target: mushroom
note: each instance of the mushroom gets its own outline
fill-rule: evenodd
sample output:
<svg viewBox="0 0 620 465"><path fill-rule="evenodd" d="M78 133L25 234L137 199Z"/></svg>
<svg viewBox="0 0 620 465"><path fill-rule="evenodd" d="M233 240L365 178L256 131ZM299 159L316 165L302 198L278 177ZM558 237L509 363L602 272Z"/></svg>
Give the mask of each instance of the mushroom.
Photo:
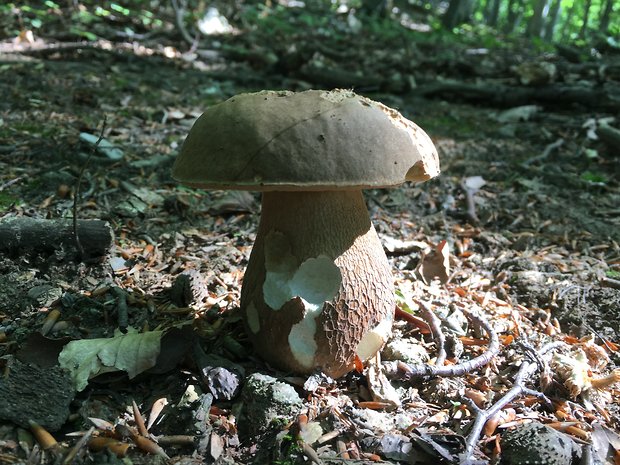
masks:
<svg viewBox="0 0 620 465"><path fill-rule="evenodd" d="M365 361L377 353L390 335L395 305L393 280L387 258L369 216L362 193L362 189L392 187L407 181L424 181L440 173L437 153L431 139L416 125L391 108L346 90L309 90L304 92L268 91L238 95L207 109L192 127L173 168L173 177L184 184L198 188L251 190L262 191L262 212L256 239L245 274L241 294L241 307L247 331L257 353L278 369L309 374L319 370L335 378L353 370L357 359Z"/></svg>

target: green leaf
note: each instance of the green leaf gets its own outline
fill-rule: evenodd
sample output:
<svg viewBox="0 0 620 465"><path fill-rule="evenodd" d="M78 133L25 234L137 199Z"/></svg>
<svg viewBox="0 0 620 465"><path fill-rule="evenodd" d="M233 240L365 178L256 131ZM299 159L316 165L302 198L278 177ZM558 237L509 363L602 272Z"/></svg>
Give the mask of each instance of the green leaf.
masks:
<svg viewBox="0 0 620 465"><path fill-rule="evenodd" d="M607 177L600 173L597 173L589 171L586 171L582 173L581 178L586 181L597 184L604 184L608 181Z"/></svg>
<svg viewBox="0 0 620 465"><path fill-rule="evenodd" d="M598 157L598 153L596 150L592 149L585 149L585 154L588 159L594 159Z"/></svg>
<svg viewBox="0 0 620 465"><path fill-rule="evenodd" d="M105 372L126 371L130 379L155 365L160 350L161 338L164 331L157 331L138 333L131 327L126 335L117 331L114 337L73 341L67 344L60 354L59 359L60 366L70 371L78 391L82 391L87 385L89 379Z"/></svg>
<svg viewBox="0 0 620 465"><path fill-rule="evenodd" d="M118 4L114 3L112 3L110 7L111 7L111 9L122 14L126 16L130 14L130 10Z"/></svg>
<svg viewBox="0 0 620 465"><path fill-rule="evenodd" d="M400 308L404 311L411 314L417 313L414 311L415 305L409 296L405 295L401 289L396 288L395 293L396 301Z"/></svg>
<svg viewBox="0 0 620 465"><path fill-rule="evenodd" d="M73 34L83 37L88 40L91 41L96 41L98 38L98 36L88 31L83 30L75 27L70 27L70 32Z"/></svg>

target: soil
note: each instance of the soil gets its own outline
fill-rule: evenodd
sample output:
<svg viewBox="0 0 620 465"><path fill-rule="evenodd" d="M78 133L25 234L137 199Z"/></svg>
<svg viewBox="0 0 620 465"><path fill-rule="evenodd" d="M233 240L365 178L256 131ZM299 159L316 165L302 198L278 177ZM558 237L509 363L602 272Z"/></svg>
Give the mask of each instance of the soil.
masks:
<svg viewBox="0 0 620 465"><path fill-rule="evenodd" d="M203 191L181 187L169 177L173 160L193 121L207 106L241 92L272 88L302 89L305 84L270 72L257 79L241 78L235 64L216 73L203 71L183 60L89 48L2 61L0 68L0 192L0 217L29 216L40 218L71 218L76 192L78 217L104 219L111 224L116 240L109 255L86 263L74 260L60 248L52 253L26 252L0 257L0 364L9 369L11 356L45 366L54 362L66 339L112 338L119 327L146 330L192 327L204 350L235 362L228 375L242 380L252 372L265 373L292 384L304 400L310 419L334 425L333 415L347 416L338 396L347 396L354 405L368 400L363 373L353 373L338 381L319 379L316 389L305 390L303 379L274 371L253 355L238 316L240 287L259 219L259 195ZM500 109L418 98L413 94L364 93L397 109L429 132L439 150L443 174L426 184L365 193L375 226L383 240L420 241L433 247L445 239L451 247L451 280L447 285L423 284L415 272L423 254L416 248L388 254L398 289L450 309L475 306L487 313L501 335L530 335L532 345L554 338L593 336L598 346L620 342L620 289L604 285L620 274L620 158L612 149L587 137L584 121L607 115L578 107L547 107L528 120L506 124L496 120ZM180 339L164 344L169 360L131 380L119 372L97 376L69 407L46 384L65 379L52 371L42 373L48 382L33 386L34 395L47 396L58 411L51 422L36 418L66 445L76 442L67 433L88 430L94 417L113 423L132 422L129 407L133 401L146 413L157 399L166 398L177 414L165 415L149 431L156 436L193 435L210 438L207 446L179 443L163 448L178 463L189 463L197 450L208 463L247 463L274 447L269 460L301 460L309 454L279 433L294 434L286 421L257 435L236 434L249 428L236 423L237 400L202 400L202 410L179 407L180 398L204 381ZM450 395L413 393L419 385L395 382L401 392L410 392L405 414L417 425L436 424L438 428L465 434L464 403L457 409L454 395L473 382L473 374L446 388ZM342 417L338 429L347 447L357 448L359 464L369 459L375 450L361 439L380 434ZM28 426L22 415L18 421L6 415L0 423L0 456L25 457L33 451L17 444L18 426ZM104 136L123 152L121 158L112 160L78 137L84 131L97 137L105 124ZM617 431L613 402L605 410L579 411L584 430L596 420ZM475 193L475 219L468 210L464 181L479 175L486 181ZM44 338L35 338L53 309L60 309L60 320L67 323ZM433 355L433 342L399 322L399 335L417 340ZM512 375L510 357L505 354L484 371ZM169 293L176 278L191 271L190 293ZM162 453L131 452L133 463L150 463ZM517 331L498 309L510 308L523 327ZM479 457L493 455L492 440L479 443ZM92 452L82 460L103 464L103 453ZM605 373L616 366L618 355L611 349ZM546 157L538 158L558 138L564 142ZM128 314L123 316L117 306L122 294L128 303ZM337 449L336 436L315 447ZM560 403L563 390L556 386L551 398ZM11 392L27 412L29 400ZM539 407L535 416L553 417ZM202 411L202 429L194 427ZM51 462L49 450L41 460Z"/></svg>

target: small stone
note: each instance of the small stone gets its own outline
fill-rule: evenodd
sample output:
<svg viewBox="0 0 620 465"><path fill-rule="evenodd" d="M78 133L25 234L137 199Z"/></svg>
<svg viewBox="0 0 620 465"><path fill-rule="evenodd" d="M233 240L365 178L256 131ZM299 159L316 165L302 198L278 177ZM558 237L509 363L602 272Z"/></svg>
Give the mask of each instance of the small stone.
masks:
<svg viewBox="0 0 620 465"><path fill-rule="evenodd" d="M420 344L411 342L405 339L396 339L396 338L389 341L384 348L381 355L384 360L399 360L412 365L423 364L429 361L430 357L426 349Z"/></svg>
<svg viewBox="0 0 620 465"><path fill-rule="evenodd" d="M568 465L576 463L581 454L581 449L569 436L543 424L534 422L511 429L502 436L502 446L501 465Z"/></svg>
<svg viewBox="0 0 620 465"><path fill-rule="evenodd" d="M25 428L29 427L29 419L34 421L50 431L57 431L64 423L69 415L69 406L75 395L74 383L70 375L58 366L42 368L15 360L10 366L8 376L0 377L0 419L12 421Z"/></svg>
<svg viewBox="0 0 620 465"><path fill-rule="evenodd" d="M278 381L273 377L256 373L248 377L241 395L243 403L242 422L249 435L253 437L266 432L274 421L281 420L288 423L299 412L302 405L302 400L292 386Z"/></svg>

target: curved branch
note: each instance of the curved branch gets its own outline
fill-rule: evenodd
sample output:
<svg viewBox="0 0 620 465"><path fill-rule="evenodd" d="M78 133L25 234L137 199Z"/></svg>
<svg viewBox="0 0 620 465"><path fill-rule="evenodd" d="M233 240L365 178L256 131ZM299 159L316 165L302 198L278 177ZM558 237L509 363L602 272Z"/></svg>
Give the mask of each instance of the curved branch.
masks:
<svg viewBox="0 0 620 465"><path fill-rule="evenodd" d="M422 315L430 327L433 338L437 347L437 354L435 362L435 366L443 366L447 356L445 347L446 345L446 339L442 329L441 328L441 322L426 302L415 300L421 310Z"/></svg>
<svg viewBox="0 0 620 465"><path fill-rule="evenodd" d="M410 379L416 377L426 377L435 376L448 377L461 376L479 368L487 364L499 353L500 347L499 339L497 334L490 324L482 315L468 311L463 311L469 320L482 327L487 332L490 340L487 349L480 355L472 359L465 362L449 366L425 365L410 365L403 362L398 362L397 369L404 373L405 378ZM391 371L388 366L388 371Z"/></svg>

